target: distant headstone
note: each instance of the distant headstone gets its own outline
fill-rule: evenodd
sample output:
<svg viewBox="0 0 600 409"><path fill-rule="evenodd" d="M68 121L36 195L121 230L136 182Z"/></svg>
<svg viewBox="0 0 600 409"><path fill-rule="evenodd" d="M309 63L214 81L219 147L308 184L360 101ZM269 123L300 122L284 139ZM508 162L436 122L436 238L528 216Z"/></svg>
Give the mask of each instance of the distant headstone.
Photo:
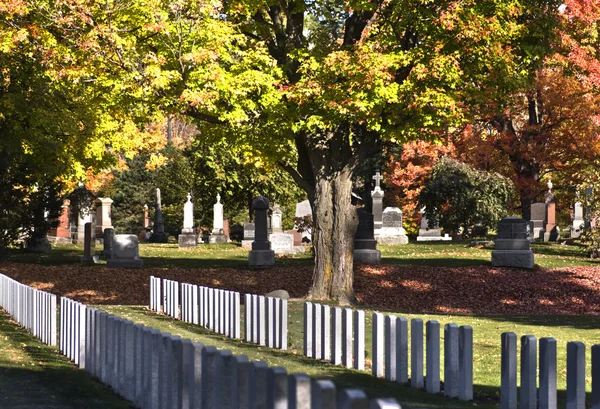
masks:
<svg viewBox="0 0 600 409"><path fill-rule="evenodd" d="M97 198L96 201L96 237L103 238L103 233L106 228L112 228L112 217L111 208L113 200L109 198Z"/></svg>
<svg viewBox="0 0 600 409"><path fill-rule="evenodd" d="M84 255L79 258L82 263L94 263L97 259L95 256L95 241L92 236L92 223L86 223L84 227Z"/></svg>
<svg viewBox="0 0 600 409"><path fill-rule="evenodd" d="M88 207L83 209L79 209L79 212L77 222L76 233L74 242L77 244L84 244L85 238L85 224L92 222L92 216L91 211Z"/></svg>
<svg viewBox="0 0 600 409"><path fill-rule="evenodd" d="M453 239L447 235L442 236L438 225L436 224L430 226L430 223L426 216L425 209L424 207L420 212L421 218L421 222L418 236L416 241L449 241Z"/></svg>
<svg viewBox="0 0 600 409"><path fill-rule="evenodd" d="M307 215L312 215L312 211L309 200L305 200L296 204L295 215L295 217L303 217Z"/></svg>
<svg viewBox="0 0 600 409"><path fill-rule="evenodd" d="M215 203L214 208L213 229L211 234L209 238L209 244L227 243L227 238L224 234L223 225L223 205L220 201L221 197L220 194L217 194L217 203Z"/></svg>
<svg viewBox="0 0 600 409"><path fill-rule="evenodd" d="M380 183L383 178L380 174L380 172L376 172L376 174L371 178L375 180L375 189L371 192L374 226L375 233L382 228L383 222L383 203L384 191L380 188Z"/></svg>
<svg viewBox="0 0 600 409"><path fill-rule="evenodd" d="M243 240L244 227L239 224L235 224L231 226L230 231L230 240L241 241Z"/></svg>
<svg viewBox="0 0 600 409"><path fill-rule="evenodd" d="M515 217L506 217L499 222L497 239L495 243L495 248L492 252L492 266L501 266L527 268L531 269L534 265L534 256L530 246L528 235L527 221L521 218Z"/></svg>
<svg viewBox="0 0 600 409"><path fill-rule="evenodd" d="M103 233L103 248L102 255L107 258L110 258L112 250L112 245L114 237L114 229L112 228L106 228Z"/></svg>
<svg viewBox="0 0 600 409"><path fill-rule="evenodd" d="M139 258L138 240L136 235L118 234L113 237L113 245L110 259L107 260L108 267L123 268L143 268L143 259Z"/></svg>
<svg viewBox="0 0 600 409"><path fill-rule="evenodd" d="M531 221L533 224L533 229L532 231L534 240L539 239L543 239L544 228L544 224L546 217L546 203L532 203L531 206Z"/></svg>
<svg viewBox="0 0 600 409"><path fill-rule="evenodd" d="M282 221L283 211L280 207L279 205L275 204L272 211L271 216L271 232L274 233L282 233Z"/></svg>
<svg viewBox="0 0 600 409"><path fill-rule="evenodd" d="M485 226L479 225L475 225L471 231L471 236L476 237L487 236L488 234L488 228Z"/></svg>
<svg viewBox="0 0 600 409"><path fill-rule="evenodd" d="M51 245L48 239L45 235L37 235L29 239L26 251L34 253L49 253L51 250Z"/></svg>
<svg viewBox="0 0 600 409"><path fill-rule="evenodd" d="M164 226L162 216L161 192L157 187L156 192L155 216L154 219L153 231L149 241L155 243L168 243L168 237L164 230Z"/></svg>
<svg viewBox="0 0 600 409"><path fill-rule="evenodd" d="M309 200L304 201L296 204L296 208L295 215L296 218L303 218L309 215L312 219L312 209ZM304 242L310 242L312 239L310 231L306 230L301 233L301 243L296 245L300 245Z"/></svg>
<svg viewBox="0 0 600 409"><path fill-rule="evenodd" d="M571 238L579 238L583 232L585 221L583 215L583 206L581 202L577 201L574 206L574 216L572 225L571 230Z"/></svg>
<svg viewBox="0 0 600 409"><path fill-rule="evenodd" d="M376 248L377 242L374 237L374 228L373 215L365 210L363 207L357 210L359 221L354 242L354 250L353 257L355 261L370 263L379 263L381 259L381 252Z"/></svg>
<svg viewBox="0 0 600 409"><path fill-rule="evenodd" d="M294 238L293 234L283 233L273 233L269 235L269 240L271 243L271 249L277 254L287 254L294 253Z"/></svg>
<svg viewBox="0 0 600 409"><path fill-rule="evenodd" d="M243 234L242 247L245 248L251 248L255 237L255 223L245 223L243 227Z"/></svg>
<svg viewBox="0 0 600 409"><path fill-rule="evenodd" d="M553 241L557 241L559 237L559 230L556 224L556 206L554 202L546 203L546 218L544 226L544 242Z"/></svg>
<svg viewBox="0 0 600 409"><path fill-rule="evenodd" d="M408 244L408 238L402 225L402 211L396 207L388 207L383 211L382 218L382 227L379 232L375 231L376 240L378 244L382 244L399 245Z"/></svg>
<svg viewBox="0 0 600 409"><path fill-rule="evenodd" d="M194 212L193 204L191 201L191 196L189 193L187 196L187 201L184 205L184 209L183 228L180 235L178 237L179 248L197 247L197 236L194 232L193 225L193 210Z"/></svg>
<svg viewBox="0 0 600 409"><path fill-rule="evenodd" d="M275 260L274 256L275 254L271 247L269 240L268 242L267 212L269 208L269 202L264 196L259 196L252 201L252 207L255 212L255 238L252 244L252 249L249 253L248 258L249 266L253 267L262 268L272 266Z"/></svg>

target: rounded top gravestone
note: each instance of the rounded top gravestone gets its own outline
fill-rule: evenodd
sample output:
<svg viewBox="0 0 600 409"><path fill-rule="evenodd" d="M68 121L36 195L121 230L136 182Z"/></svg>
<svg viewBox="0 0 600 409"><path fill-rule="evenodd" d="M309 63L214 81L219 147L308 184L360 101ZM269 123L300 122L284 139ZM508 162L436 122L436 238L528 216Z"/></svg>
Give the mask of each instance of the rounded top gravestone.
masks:
<svg viewBox="0 0 600 409"><path fill-rule="evenodd" d="M256 210L265 210L269 209L269 207L270 203L269 203L268 199L261 195L255 198L252 203L252 207Z"/></svg>

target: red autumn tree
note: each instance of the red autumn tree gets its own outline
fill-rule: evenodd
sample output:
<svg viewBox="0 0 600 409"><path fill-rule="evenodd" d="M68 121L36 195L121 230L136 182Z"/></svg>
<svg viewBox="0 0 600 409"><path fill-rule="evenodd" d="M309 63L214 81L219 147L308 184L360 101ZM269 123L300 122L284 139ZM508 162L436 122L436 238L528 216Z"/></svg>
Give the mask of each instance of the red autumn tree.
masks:
<svg viewBox="0 0 600 409"><path fill-rule="evenodd" d="M418 210L417 206L419 199L419 195L433 167L441 157L446 156L454 157L454 145L447 140L441 143L435 143L423 141L410 142L403 145L400 154L392 155L387 168L384 172L386 191L385 199L386 205L399 206L407 219L410 232L410 223L415 227L415 217Z"/></svg>
<svg viewBox="0 0 600 409"><path fill-rule="evenodd" d="M531 86L520 89L507 101L485 101L471 123L455 135L454 141L459 159L484 169L493 169L512 179L518 191L523 217L529 217L531 204L546 189L540 180L551 173L554 179L565 180L572 186L580 183L585 169L595 165L600 155L600 66L598 42L598 22L600 18L600 7L590 1L574 0L567 2L562 11L562 19L556 30L556 40L551 49L555 51L545 59L542 66L532 72L533 81Z"/></svg>

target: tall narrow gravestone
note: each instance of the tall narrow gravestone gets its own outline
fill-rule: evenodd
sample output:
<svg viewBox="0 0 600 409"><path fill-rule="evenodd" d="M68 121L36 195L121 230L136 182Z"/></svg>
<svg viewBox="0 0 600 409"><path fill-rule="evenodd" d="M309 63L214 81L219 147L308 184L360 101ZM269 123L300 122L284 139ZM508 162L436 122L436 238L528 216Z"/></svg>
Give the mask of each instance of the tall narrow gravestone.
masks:
<svg viewBox="0 0 600 409"><path fill-rule="evenodd" d="M264 196L259 196L253 200L252 207L255 212L255 237L252 245L252 249L249 253L248 258L249 266L259 268L272 266L274 263L274 252L268 239L267 214L269 207L269 202Z"/></svg>
<svg viewBox="0 0 600 409"><path fill-rule="evenodd" d="M375 233L378 233L382 227L383 223L383 203L384 191L380 188L380 183L383 178L379 172L377 172L372 178L375 182L376 185L374 190L371 192L372 202L373 221Z"/></svg>
<svg viewBox="0 0 600 409"><path fill-rule="evenodd" d="M379 263L381 259L381 255L380 251L376 249L377 242L374 237L374 228L373 215L362 208L357 211L359 222L354 242L354 248L353 257L355 261L367 263Z"/></svg>
<svg viewBox="0 0 600 409"><path fill-rule="evenodd" d="M577 201L574 206L574 217L571 229L571 238L579 238L583 232L585 221L583 215L583 206L581 202Z"/></svg>
<svg viewBox="0 0 600 409"><path fill-rule="evenodd" d="M213 229L211 234L209 238L209 243L214 244L227 242L227 238L224 234L223 225L223 205L220 201L221 197L220 194L217 194L217 203L215 203L214 208Z"/></svg>
<svg viewBox="0 0 600 409"><path fill-rule="evenodd" d="M150 238L150 242L157 243L168 243L168 237L164 230L164 226L162 216L162 212L161 195L160 190L158 187L156 190L156 195L155 214L154 221L153 232Z"/></svg>
<svg viewBox="0 0 600 409"><path fill-rule="evenodd" d="M559 237L559 230L556 224L556 205L554 201L554 195L552 192L552 182L549 180L547 184L548 190L545 195L545 202L546 208L544 228L544 241L557 241Z"/></svg>
<svg viewBox="0 0 600 409"><path fill-rule="evenodd" d="M196 247L197 243L197 237L193 229L193 204L191 201L191 196L189 193L187 196L187 201L184 205L184 211L183 228L178 238L179 247L182 248L192 247Z"/></svg>
<svg viewBox="0 0 600 409"><path fill-rule="evenodd" d="M495 248L492 252L492 266L499 266L528 268L533 268L534 264L534 256L530 247L530 243L528 238L527 221L521 218L515 217L506 217L499 222L498 227L498 235L495 244Z"/></svg>
<svg viewBox="0 0 600 409"><path fill-rule="evenodd" d="M82 263L93 263L97 261L97 257L95 255L95 242L92 236L92 223L85 223L84 230L85 228L84 235L85 235L84 240L84 255L79 258Z"/></svg>
<svg viewBox="0 0 600 409"><path fill-rule="evenodd" d="M531 221L533 225L533 236L534 240L543 239L544 227L546 216L546 203L533 203L530 210L531 216Z"/></svg>

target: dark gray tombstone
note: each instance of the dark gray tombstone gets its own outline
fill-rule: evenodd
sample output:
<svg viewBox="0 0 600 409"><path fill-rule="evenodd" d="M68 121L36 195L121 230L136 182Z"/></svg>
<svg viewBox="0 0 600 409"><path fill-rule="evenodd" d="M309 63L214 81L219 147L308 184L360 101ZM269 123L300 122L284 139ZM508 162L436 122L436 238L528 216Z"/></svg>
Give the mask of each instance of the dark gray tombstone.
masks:
<svg viewBox="0 0 600 409"><path fill-rule="evenodd" d="M112 249L114 234L115 236L114 229L112 228L106 228L103 232L103 250L102 255L107 258L110 258Z"/></svg>
<svg viewBox="0 0 600 409"><path fill-rule="evenodd" d="M268 239L267 214L269 207L269 202L263 195L253 199L252 206L255 212L255 238L252 244L252 249L249 253L248 260L250 267L262 268L272 266L274 263L274 252L271 248L271 244Z"/></svg>
<svg viewBox="0 0 600 409"><path fill-rule="evenodd" d="M92 223L87 222L89 223L85 223L84 232L84 255L79 259L83 263L95 263L95 257L93 253L95 252L95 242L92 237Z"/></svg>
<svg viewBox="0 0 600 409"><path fill-rule="evenodd" d="M376 249L377 242L374 237L374 228L373 215L362 208L357 211L359 222L354 241L354 261L369 263L379 263L381 259L381 255L380 251Z"/></svg>
<svg viewBox="0 0 600 409"><path fill-rule="evenodd" d="M154 219L153 232L150 238L150 242L157 243L168 243L168 237L164 230L164 226L162 216L162 210L160 190L158 187L156 190L156 195L155 214Z"/></svg>
<svg viewBox="0 0 600 409"><path fill-rule="evenodd" d="M534 264L534 257L528 237L528 222L522 218L514 217L506 217L499 222L498 227L498 235L495 244L495 248L492 252L492 266L498 266L529 268L533 268Z"/></svg>
<svg viewBox="0 0 600 409"><path fill-rule="evenodd" d="M543 239L544 231L544 225L546 217L546 203L533 203L531 206L531 212L530 219L533 224L533 235L534 239Z"/></svg>

